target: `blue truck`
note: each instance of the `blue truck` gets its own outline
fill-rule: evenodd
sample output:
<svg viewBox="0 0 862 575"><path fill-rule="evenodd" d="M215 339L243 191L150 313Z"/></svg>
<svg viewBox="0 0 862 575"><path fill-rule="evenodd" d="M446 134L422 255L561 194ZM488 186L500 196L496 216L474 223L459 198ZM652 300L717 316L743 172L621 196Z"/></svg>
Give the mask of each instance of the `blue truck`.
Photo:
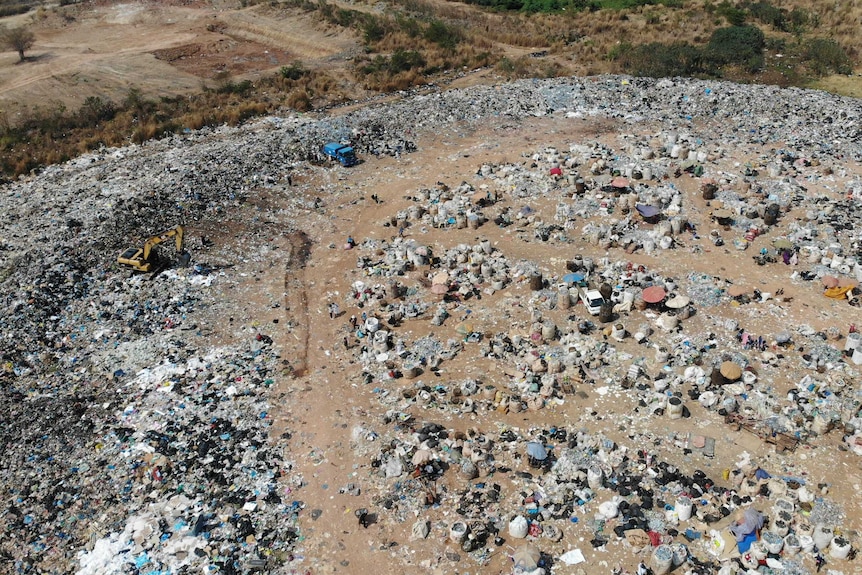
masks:
<svg viewBox="0 0 862 575"><path fill-rule="evenodd" d="M323 154L332 159L338 161L342 166L349 167L358 163L352 147L335 142L331 142L324 145L322 149Z"/></svg>

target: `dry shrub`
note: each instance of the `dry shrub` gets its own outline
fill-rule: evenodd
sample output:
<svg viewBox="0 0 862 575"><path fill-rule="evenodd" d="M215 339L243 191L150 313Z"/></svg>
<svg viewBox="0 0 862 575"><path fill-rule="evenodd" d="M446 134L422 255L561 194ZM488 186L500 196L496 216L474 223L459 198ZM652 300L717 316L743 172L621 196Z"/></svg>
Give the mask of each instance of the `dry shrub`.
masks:
<svg viewBox="0 0 862 575"><path fill-rule="evenodd" d="M186 127L193 130L197 130L214 123L214 117L211 113L203 112L196 112L183 116L181 119L181 123Z"/></svg>
<svg viewBox="0 0 862 575"><path fill-rule="evenodd" d="M385 36L379 41L374 44L375 52L384 53L394 52L398 50L404 50L415 49L417 45L425 45L425 41L420 38L413 38L403 31L398 30L391 32Z"/></svg>
<svg viewBox="0 0 862 575"><path fill-rule="evenodd" d="M141 143L150 139L154 138L158 130L158 125L152 121L147 121L139 124L138 128L133 133L131 138L134 143Z"/></svg>
<svg viewBox="0 0 862 575"><path fill-rule="evenodd" d="M429 2L424 0L409 0L398 3L405 11L427 19L434 17L447 20L472 20L481 19L483 14L481 10L477 10L473 7L446 2L442 3Z"/></svg>
<svg viewBox="0 0 862 575"><path fill-rule="evenodd" d="M505 57L500 60L496 67L497 71L506 77L511 79L524 78L531 76L532 69L530 60L526 57L521 57L513 59Z"/></svg>
<svg viewBox="0 0 862 575"><path fill-rule="evenodd" d="M303 112L307 111L311 109L311 99L308 93L303 89L292 91L285 100L285 104L289 107L298 111Z"/></svg>
<svg viewBox="0 0 862 575"><path fill-rule="evenodd" d="M91 136L80 140L79 148L83 154L84 153L98 149L102 146L106 145L106 142L101 138L97 136ZM50 154L46 154L44 157L46 160Z"/></svg>
<svg viewBox="0 0 862 575"><path fill-rule="evenodd" d="M26 156L18 157L14 162L13 167L13 171L16 176L29 173L30 171L38 166L34 158Z"/></svg>
<svg viewBox="0 0 862 575"><path fill-rule="evenodd" d="M337 83L334 78L327 74L323 73L324 74L316 74L306 83L306 91L312 94L316 94L327 95L334 92L337 87Z"/></svg>
<svg viewBox="0 0 862 575"><path fill-rule="evenodd" d="M247 102L239 105L231 110L228 120L228 123L232 125L237 125L250 118L261 115L267 112L267 107L265 103L259 102Z"/></svg>
<svg viewBox="0 0 862 575"><path fill-rule="evenodd" d="M392 92L406 89L421 82L422 78L415 71L411 70L387 78L379 84L381 90L385 92Z"/></svg>
<svg viewBox="0 0 862 575"><path fill-rule="evenodd" d="M69 151L62 149L55 149L48 149L44 157L41 162L42 164L47 165L55 164L60 163L67 161L70 157Z"/></svg>

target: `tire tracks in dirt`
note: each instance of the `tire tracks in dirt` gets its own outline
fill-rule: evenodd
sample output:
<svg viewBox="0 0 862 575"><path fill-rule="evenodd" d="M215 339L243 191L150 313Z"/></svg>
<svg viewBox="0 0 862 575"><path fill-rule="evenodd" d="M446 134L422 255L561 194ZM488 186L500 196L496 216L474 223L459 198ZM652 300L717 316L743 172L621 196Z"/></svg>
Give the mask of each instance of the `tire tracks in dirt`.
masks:
<svg viewBox="0 0 862 575"><path fill-rule="evenodd" d="M288 234L288 253L284 263L284 308L289 328L286 333L282 346L290 364L290 370L292 377L297 378L304 376L307 371L309 348L309 330L310 322L307 291L305 284L305 266L310 254L311 240L305 232L298 231Z"/></svg>

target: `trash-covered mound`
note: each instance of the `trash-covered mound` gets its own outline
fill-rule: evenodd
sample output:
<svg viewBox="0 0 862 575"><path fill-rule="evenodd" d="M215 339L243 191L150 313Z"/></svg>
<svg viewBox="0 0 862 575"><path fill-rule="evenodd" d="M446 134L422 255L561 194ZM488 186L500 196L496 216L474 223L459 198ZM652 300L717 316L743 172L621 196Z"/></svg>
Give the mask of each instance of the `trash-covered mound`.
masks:
<svg viewBox="0 0 862 575"><path fill-rule="evenodd" d="M304 506L289 497L291 461L269 439L271 419L267 395L275 374L278 359L270 337L249 335L247 345L201 351L188 346L186 339L197 327L181 327L184 314L191 312L197 299L188 297L188 278L177 276L158 284L163 301L128 301L131 294L115 285L103 306L115 311L104 313L83 298L68 303L63 320L76 319L71 333L46 352L36 353L31 369L8 363L4 375L2 443L4 447L5 542L3 552L16 572L65 572L96 573L124 572L131 566L146 572L178 572L185 567L211 566L228 572L266 565L270 557L284 563L299 533L294 522ZM91 287L106 288L104 280L94 279ZM36 339L30 341L28 351L36 349Z"/></svg>
<svg viewBox="0 0 862 575"><path fill-rule="evenodd" d="M263 243L278 230L312 229L326 219L313 211L328 203L301 180L326 181L334 203L346 198L322 165L321 143L350 140L361 157L415 153L418 137L449 127L477 127L490 118L516 123L548 115L571 122L611 118L635 132L648 125L656 137L631 135L624 149L582 141L528 151L521 162L476 165L476 181L450 185L428 182L412 195L410 208L374 216L398 236L390 241L359 238L356 273L340 303L358 317L343 342L372 395L387 413L380 429L356 433L355 445L372 455L376 491L355 514L364 527L378 519L411 523L416 541L438 533L461 550L482 565L506 541L531 541L512 549L512 567L524 571L585 561L570 535L579 517L594 549L626 540L632 548L652 549L655 568L686 561L704 573L733 542L706 531L684 530L687 513L710 526L755 503L787 548L826 550L842 561L851 549L840 508L826 498L828 490L742 461L721 478L718 472L685 474L646 447L670 444L709 460L715 440L696 433L660 438L644 429L660 417L674 421L697 404L728 417L728 423L789 447L846 425L848 450L860 451L862 427L850 363L862 350L858 336L846 338L845 354L835 348L836 334L798 324L767 335L710 315L717 306L734 305L754 317L781 293L742 288L718 274L657 272L622 255L663 254L731 246L740 252L770 233L774 242L750 264L794 267L793 283L824 286L829 298L853 301L847 280L859 276L859 181L845 168L860 161L860 101L820 93L714 82L599 78L531 81L422 95L333 117L265 118L236 129L207 129L120 149L100 150L0 188L0 294L3 304L0 385L3 564L15 573L241 572L307 569L299 547L306 513L302 475L294 472L289 430L272 437L272 391L285 365L272 327L228 327L246 292L230 292L246 276L232 265L282 263ZM436 423L415 423L416 416L494 417L556 409L584 392L633 404L625 422L634 422L628 446L574 425L518 430L492 424L467 434ZM117 254L180 222L226 239L210 261L133 277L116 267ZM424 242L422 228L440 233L509 233L514 240L567 248L577 242L607 252L597 257L568 254L558 261L527 259L484 239ZM470 354L492 363L497 383L466 375L436 380L434 374ZM712 210L707 226L673 178L696 177ZM779 395L770 383L787 369L800 370L793 394ZM506 328L487 329L473 305L489 301ZM750 158L731 172L712 169L739 146ZM709 315L709 330L685 332L691 314ZM844 199L809 197L806 189L815 182ZM363 477L341 488L361 498ZM421 322L431 333L409 334L410 322ZM254 294L249 297L280 302L280 294ZM739 517L738 526L757 524L758 517ZM766 563L777 552L754 548ZM791 219L791 210L804 201L805 213ZM458 490L445 487L457 474ZM216 341L229 330L232 343ZM201 233L195 247L209 246Z"/></svg>

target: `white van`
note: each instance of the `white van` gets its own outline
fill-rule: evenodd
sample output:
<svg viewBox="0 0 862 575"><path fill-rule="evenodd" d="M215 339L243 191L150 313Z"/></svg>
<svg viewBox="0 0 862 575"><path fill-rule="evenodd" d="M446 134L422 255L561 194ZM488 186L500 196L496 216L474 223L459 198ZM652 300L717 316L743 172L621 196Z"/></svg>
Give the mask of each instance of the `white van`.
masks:
<svg viewBox="0 0 862 575"><path fill-rule="evenodd" d="M581 290L580 295L581 300L590 315L595 316L599 314L602 306L605 302L604 298L598 290Z"/></svg>

